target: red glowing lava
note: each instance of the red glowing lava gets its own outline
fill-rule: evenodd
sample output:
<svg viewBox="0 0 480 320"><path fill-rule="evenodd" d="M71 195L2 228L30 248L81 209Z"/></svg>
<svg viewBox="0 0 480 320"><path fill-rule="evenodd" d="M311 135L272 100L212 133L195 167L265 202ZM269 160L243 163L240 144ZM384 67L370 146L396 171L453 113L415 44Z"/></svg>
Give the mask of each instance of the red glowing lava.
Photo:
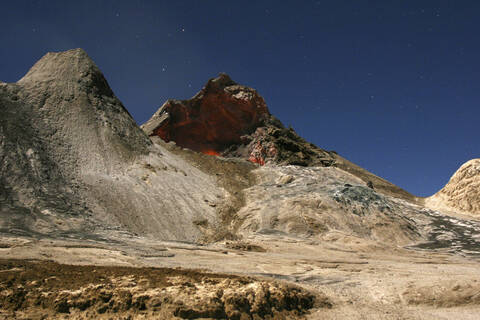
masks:
<svg viewBox="0 0 480 320"><path fill-rule="evenodd" d="M207 155L216 156L220 156L220 153L213 150L205 150L201 152Z"/></svg>

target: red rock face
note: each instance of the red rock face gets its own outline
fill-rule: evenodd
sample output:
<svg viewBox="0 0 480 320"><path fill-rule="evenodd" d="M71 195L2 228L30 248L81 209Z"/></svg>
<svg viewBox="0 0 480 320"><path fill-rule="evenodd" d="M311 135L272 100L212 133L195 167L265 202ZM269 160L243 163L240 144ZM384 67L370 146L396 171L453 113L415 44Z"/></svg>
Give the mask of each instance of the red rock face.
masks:
<svg viewBox="0 0 480 320"><path fill-rule="evenodd" d="M226 75L222 74L218 78L210 80L204 88L192 99L183 101L169 100L162 107L157 116L162 119L152 130L150 135L158 136L167 142L173 141L179 146L212 155L219 155L227 148L232 145L241 143L241 136L252 133L257 127L261 125L263 120L270 115L264 100L254 89L238 85Z"/></svg>

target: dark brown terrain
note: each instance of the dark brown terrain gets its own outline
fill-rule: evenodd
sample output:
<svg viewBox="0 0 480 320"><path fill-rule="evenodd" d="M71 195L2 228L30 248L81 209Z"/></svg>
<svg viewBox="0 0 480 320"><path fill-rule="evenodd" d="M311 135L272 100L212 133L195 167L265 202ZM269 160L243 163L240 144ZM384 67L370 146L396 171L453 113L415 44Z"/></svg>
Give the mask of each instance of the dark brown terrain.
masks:
<svg viewBox="0 0 480 320"><path fill-rule="evenodd" d="M0 260L0 303L3 309L0 317L7 319L32 318L42 319L48 317L72 319L109 318L113 317L125 319L136 317L184 318L193 319L200 318L229 319L284 319L300 316L315 305L330 306L328 300L294 286L267 281L259 281L254 278L222 275L189 270L158 268L143 268L67 265L50 262L15 260Z"/></svg>

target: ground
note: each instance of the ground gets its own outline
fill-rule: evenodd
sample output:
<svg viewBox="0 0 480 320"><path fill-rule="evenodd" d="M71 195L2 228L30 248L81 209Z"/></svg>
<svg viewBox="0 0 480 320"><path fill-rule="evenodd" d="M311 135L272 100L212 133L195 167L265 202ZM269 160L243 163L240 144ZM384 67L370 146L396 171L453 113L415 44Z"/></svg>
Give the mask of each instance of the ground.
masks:
<svg viewBox="0 0 480 320"><path fill-rule="evenodd" d="M219 302L214 292L222 299L238 305L239 301L250 301L244 314L237 319L281 318L292 319L477 319L480 314L480 270L478 260L451 253L415 250L381 245L343 234L330 233L321 239L307 239L278 234L255 234L236 244L234 240L206 245L199 245L177 242L163 242L140 237L119 237L117 242L58 240L2 237L0 281L2 296L2 317L6 319L21 318L86 318L141 319L150 317L195 319L200 318L236 318L227 316L228 306ZM256 302L252 297L276 301ZM238 302L227 299L232 294ZM292 298L296 306L289 305Z"/></svg>

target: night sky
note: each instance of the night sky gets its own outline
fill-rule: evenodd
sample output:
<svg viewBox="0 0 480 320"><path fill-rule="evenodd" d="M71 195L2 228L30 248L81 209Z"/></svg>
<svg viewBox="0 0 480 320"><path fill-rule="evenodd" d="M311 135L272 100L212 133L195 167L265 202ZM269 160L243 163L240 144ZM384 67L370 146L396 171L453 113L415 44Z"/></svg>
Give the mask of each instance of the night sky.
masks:
<svg viewBox="0 0 480 320"><path fill-rule="evenodd" d="M187 99L191 97L211 78L222 72L228 73L235 81L256 88L265 99L271 112L286 125L291 125L301 136L327 150L334 150L349 160L419 196L431 195L440 189L460 165L470 159L479 157L480 144L478 124L480 119L480 1L359 1L133 1L3 1L0 10L0 81L14 82L21 78L36 61L48 51L60 51L79 47L84 48L104 73L112 88L139 124L145 122L167 98Z"/></svg>

